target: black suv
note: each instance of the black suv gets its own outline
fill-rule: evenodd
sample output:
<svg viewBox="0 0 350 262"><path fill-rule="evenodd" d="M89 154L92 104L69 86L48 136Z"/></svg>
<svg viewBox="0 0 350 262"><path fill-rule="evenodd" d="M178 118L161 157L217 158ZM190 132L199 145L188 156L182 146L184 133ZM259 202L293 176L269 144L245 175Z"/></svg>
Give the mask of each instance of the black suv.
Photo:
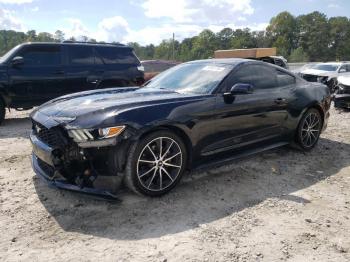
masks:
<svg viewBox="0 0 350 262"><path fill-rule="evenodd" d="M60 43L25 43L14 48L0 58L0 124L5 116L5 107L19 109L29 109L52 99L66 94L95 89L111 87L122 87L140 85L144 82L144 72L139 60L134 53L132 48L121 44L102 44L74 42L64 42Z"/></svg>

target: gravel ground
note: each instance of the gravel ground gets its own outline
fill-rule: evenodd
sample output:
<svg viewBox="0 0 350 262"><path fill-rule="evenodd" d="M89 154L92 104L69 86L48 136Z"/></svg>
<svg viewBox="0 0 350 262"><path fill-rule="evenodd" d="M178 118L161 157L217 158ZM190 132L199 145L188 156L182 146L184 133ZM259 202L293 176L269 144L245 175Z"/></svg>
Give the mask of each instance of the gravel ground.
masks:
<svg viewBox="0 0 350 262"><path fill-rule="evenodd" d="M159 199L143 198L128 192L121 193L121 202L109 202L88 198L82 195L50 188L35 176L30 165L31 148L28 138L30 127L28 112L11 112L0 131L0 261L281 261L350 261L350 113L332 111L329 127L323 135L317 148L306 154L286 147L266 152L221 168L188 174L175 191Z"/></svg>

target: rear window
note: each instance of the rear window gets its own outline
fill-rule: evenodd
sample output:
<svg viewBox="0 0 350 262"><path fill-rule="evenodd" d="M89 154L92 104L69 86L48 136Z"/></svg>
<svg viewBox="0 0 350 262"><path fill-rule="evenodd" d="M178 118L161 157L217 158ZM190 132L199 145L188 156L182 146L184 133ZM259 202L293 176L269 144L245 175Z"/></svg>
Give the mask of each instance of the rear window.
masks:
<svg viewBox="0 0 350 262"><path fill-rule="evenodd" d="M69 46L69 63L72 65L93 65L94 63L94 59L93 48L90 46Z"/></svg>
<svg viewBox="0 0 350 262"><path fill-rule="evenodd" d="M96 49L97 53L101 58L105 64L139 64L138 60L131 49L111 47L97 47Z"/></svg>

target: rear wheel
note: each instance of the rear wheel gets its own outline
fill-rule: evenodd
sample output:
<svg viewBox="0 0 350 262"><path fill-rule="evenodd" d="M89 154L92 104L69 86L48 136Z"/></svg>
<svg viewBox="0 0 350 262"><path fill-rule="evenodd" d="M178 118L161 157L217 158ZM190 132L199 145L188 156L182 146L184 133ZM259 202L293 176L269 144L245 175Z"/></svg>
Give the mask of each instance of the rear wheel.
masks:
<svg viewBox="0 0 350 262"><path fill-rule="evenodd" d="M5 105L1 98L0 99L0 126L1 124L5 118L5 109L6 111Z"/></svg>
<svg viewBox="0 0 350 262"><path fill-rule="evenodd" d="M150 196L160 196L168 192L175 187L180 180L186 167L186 149L184 144L178 136L168 131L158 131L149 135L132 145L127 163L125 177L127 186L135 192Z"/></svg>
<svg viewBox="0 0 350 262"><path fill-rule="evenodd" d="M296 141L299 146L304 150L310 150L315 147L319 139L322 129L323 121L320 112L317 110L312 108L307 111L301 120L299 124L298 129Z"/></svg>

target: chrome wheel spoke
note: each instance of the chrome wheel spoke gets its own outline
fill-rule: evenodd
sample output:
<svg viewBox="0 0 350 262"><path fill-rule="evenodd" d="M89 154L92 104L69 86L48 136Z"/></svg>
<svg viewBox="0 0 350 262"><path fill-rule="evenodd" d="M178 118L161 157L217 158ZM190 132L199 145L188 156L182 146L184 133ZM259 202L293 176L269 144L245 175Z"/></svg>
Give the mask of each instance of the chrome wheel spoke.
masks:
<svg viewBox="0 0 350 262"><path fill-rule="evenodd" d="M157 159L157 158L155 154L149 145L147 145L147 149L150 151L153 156L156 161Z"/></svg>
<svg viewBox="0 0 350 262"><path fill-rule="evenodd" d="M141 178L147 175L153 171L153 170L157 168L155 167L153 167L147 171L138 177L140 177Z"/></svg>
<svg viewBox="0 0 350 262"><path fill-rule="evenodd" d="M162 168L160 168L159 171L159 190L162 190L163 178L162 172Z"/></svg>
<svg viewBox="0 0 350 262"><path fill-rule="evenodd" d="M177 165L171 164L164 162L164 165L169 167L180 168L182 167Z"/></svg>
<svg viewBox="0 0 350 262"><path fill-rule="evenodd" d="M141 162L151 164L155 164L156 162L157 161L152 161L140 159L139 162Z"/></svg>
<svg viewBox="0 0 350 262"><path fill-rule="evenodd" d="M174 155L169 158L164 160L164 162L168 162L176 157L182 153L180 152L178 152L178 153Z"/></svg>
<svg viewBox="0 0 350 262"><path fill-rule="evenodd" d="M157 172L157 170L156 168L149 183L147 188L150 189L150 188L155 177Z"/></svg>
<svg viewBox="0 0 350 262"><path fill-rule="evenodd" d="M163 157L165 157L169 152L174 143L174 141L172 141L170 145L164 154Z"/></svg>
<svg viewBox="0 0 350 262"><path fill-rule="evenodd" d="M166 170L165 168L161 168L161 170L163 170L165 174L169 177L172 182L175 180L171 177L171 176Z"/></svg>

